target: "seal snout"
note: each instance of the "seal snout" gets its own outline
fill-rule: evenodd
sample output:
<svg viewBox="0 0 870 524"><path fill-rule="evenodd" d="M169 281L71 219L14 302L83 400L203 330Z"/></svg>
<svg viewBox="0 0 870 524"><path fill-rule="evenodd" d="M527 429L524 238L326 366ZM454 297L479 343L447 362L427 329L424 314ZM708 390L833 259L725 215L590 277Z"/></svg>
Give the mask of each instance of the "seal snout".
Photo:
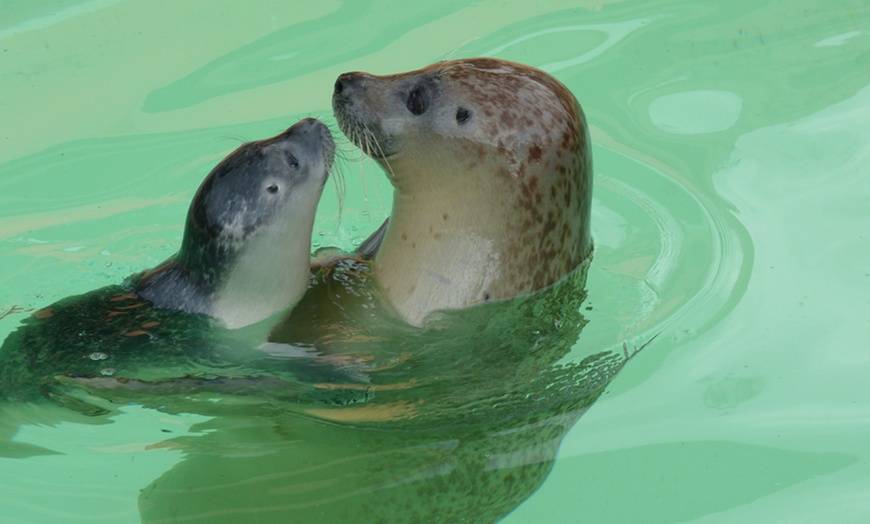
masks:
<svg viewBox="0 0 870 524"><path fill-rule="evenodd" d="M357 83L357 79L365 75L360 72L348 72L340 75L336 81L334 87L334 95L340 95L344 93L347 88L353 84Z"/></svg>
<svg viewBox="0 0 870 524"><path fill-rule="evenodd" d="M319 128L327 129L325 125L317 119L308 117L301 120L292 126L287 130L287 134L291 135L296 133L305 134L313 132L319 132Z"/></svg>
<svg viewBox="0 0 870 524"><path fill-rule="evenodd" d="M313 118L304 118L289 128L282 136L289 141L299 143L306 149L312 151L321 151L325 163L327 168L331 167L334 154L334 140L327 126L317 119Z"/></svg>
<svg viewBox="0 0 870 524"><path fill-rule="evenodd" d="M377 158L386 158L392 154L387 140L381 134L378 119L372 119L369 111L359 111L365 109L370 87L374 93L378 92L378 77L362 72L348 72L340 75L335 82L332 100L333 110L340 129L354 144L370 156Z"/></svg>

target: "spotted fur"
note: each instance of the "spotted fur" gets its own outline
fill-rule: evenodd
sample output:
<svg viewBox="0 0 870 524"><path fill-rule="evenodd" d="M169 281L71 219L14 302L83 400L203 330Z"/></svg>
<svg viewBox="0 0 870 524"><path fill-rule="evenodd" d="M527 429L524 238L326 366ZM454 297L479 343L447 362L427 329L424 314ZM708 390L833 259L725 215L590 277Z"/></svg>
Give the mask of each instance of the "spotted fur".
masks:
<svg viewBox="0 0 870 524"><path fill-rule="evenodd" d="M395 188L391 221L374 262L374 273L390 302L409 323L420 325L433 310L463 308L489 300L510 298L545 288L569 273L590 255L592 249L589 224L592 182L591 150L585 117L575 97L562 83L539 69L497 59L480 58L438 63L417 71L388 76L347 73L338 78L333 103L341 131L383 166Z"/></svg>

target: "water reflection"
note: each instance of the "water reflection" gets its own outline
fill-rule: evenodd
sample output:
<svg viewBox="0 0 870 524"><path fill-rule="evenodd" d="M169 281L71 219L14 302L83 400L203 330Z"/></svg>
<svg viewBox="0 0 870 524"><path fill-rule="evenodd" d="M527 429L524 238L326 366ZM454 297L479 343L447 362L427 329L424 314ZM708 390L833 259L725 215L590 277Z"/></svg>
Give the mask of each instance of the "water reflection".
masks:
<svg viewBox="0 0 870 524"><path fill-rule="evenodd" d="M245 516L246 521L419 522L436 515L446 521L495 521L510 512L544 483L564 435L597 398L630 355L605 352L565 361L587 322L579 311L585 299L586 265L555 287L534 296L441 315L420 331L384 317L368 287L365 267L350 263L320 274L302 303L265 346L238 355L238 347L214 335L209 343L218 350L207 363L194 351L186 365L148 370L146 365L110 376L82 372L79 361L57 346L51 373L44 369L31 374L49 383L52 397L87 413L115 412L128 401L163 412L201 415L191 434L169 439L156 446L183 450L184 459L141 492L140 509L144 522L168 522Z"/></svg>
<svg viewBox="0 0 870 524"><path fill-rule="evenodd" d="M103 349L75 336L51 335L38 346L66 340L57 359L44 360L27 375L12 375L20 388L42 382L54 398L82 413L111 413L89 418L106 424L125 402L160 411L206 417L186 437L172 431L157 448L180 450L185 458L149 485L140 498L143 519L154 522L249 513L269 522L283 517L301 520L412 520L424 513L495 520L528 497L545 481L564 435L595 400L624 363L623 339L639 345L669 326L708 322L734 291L733 280L740 271L720 270L741 266L748 248L692 189L631 155L599 146L605 169L596 179L596 257L590 278L591 300L586 300L586 269L536 297L444 315L423 330L412 330L385 317L366 286L365 268L349 264L320 275L302 303L265 346L261 339L238 337L178 318L159 318L178 344L152 345L149 338L121 337L126 347L137 347L110 377L101 374L107 360L78 358L100 352L109 354L118 338L105 337ZM101 319L95 329L108 328Z"/></svg>
<svg viewBox="0 0 870 524"><path fill-rule="evenodd" d="M275 394L244 408L249 416L216 417L199 428L214 430L203 437L177 439L187 452L185 460L149 486L139 500L145 523L243 514L262 522L290 519L308 522L421 522L436 516L445 521L495 521L507 514L540 487L549 472L562 437L593 402L624 363L623 354L602 353L574 363L558 363L579 337L585 322L579 311L584 298L586 267L561 284L535 297L443 315L421 331L382 318L355 267L350 265L323 276L284 326L273 334L270 356L261 366L292 362L303 357L277 356L276 345L293 343L287 348L317 348L317 359L343 370L344 380L311 385L323 394L318 401L275 402ZM199 403L197 411L226 413L232 402L219 405Z"/></svg>
<svg viewBox="0 0 870 524"><path fill-rule="evenodd" d="M126 402L163 412L202 416L191 434L167 433L167 440L151 448L182 450L184 459L149 485L139 498L143 517L148 523L249 514L267 521L286 519L333 521L419 520L423 514L492 521L510 512L544 483L565 434L603 391L626 360L620 341L633 339L638 346L668 325L693 314L706 318L711 308L688 307L700 300L722 300L716 290L729 286L731 272L719 273L729 230L684 186L646 164L601 147L599 154L612 169L597 176L596 265L534 297L441 316L423 330L413 330L384 316L366 284L365 267L347 264L319 276L298 308L264 346L261 339L240 337L173 318L159 319L178 341L175 345L149 345L148 338L124 337L142 346L129 354L128 367L112 364L115 374L103 376L104 360L72 358L71 344L58 349L62 358L42 362L42 368L17 379L20 386L42 381L55 399L82 413L115 413ZM112 338L105 350L57 333L48 340L73 340L90 354L111 352ZM592 269L593 300L586 301L586 271ZM743 250L727 250L739 259ZM687 256L696 264L687 269Z"/></svg>

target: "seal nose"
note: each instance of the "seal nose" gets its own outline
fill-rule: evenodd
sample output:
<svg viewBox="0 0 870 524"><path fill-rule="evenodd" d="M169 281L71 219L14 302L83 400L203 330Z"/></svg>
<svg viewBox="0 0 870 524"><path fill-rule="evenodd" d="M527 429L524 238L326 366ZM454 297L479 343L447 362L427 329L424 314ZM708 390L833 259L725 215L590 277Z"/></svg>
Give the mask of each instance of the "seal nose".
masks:
<svg viewBox="0 0 870 524"><path fill-rule="evenodd" d="M314 118L310 117L306 117L301 120L296 124L305 129L306 128L322 126L324 125L318 120Z"/></svg>
<svg viewBox="0 0 870 524"><path fill-rule="evenodd" d="M328 152L329 157L332 153L332 144L333 140L328 128L319 120L314 118L304 118L289 128L276 138L297 142L312 150L324 150Z"/></svg>
<svg viewBox="0 0 870 524"><path fill-rule="evenodd" d="M364 74L359 72L348 72L340 75L336 81L334 87L334 95L340 95L355 84L356 84L358 79L364 76Z"/></svg>
<svg viewBox="0 0 870 524"><path fill-rule="evenodd" d="M325 127L318 119L307 117L309 118L304 118L299 121L286 130L281 134L288 137L293 136L306 136L312 133L316 128Z"/></svg>

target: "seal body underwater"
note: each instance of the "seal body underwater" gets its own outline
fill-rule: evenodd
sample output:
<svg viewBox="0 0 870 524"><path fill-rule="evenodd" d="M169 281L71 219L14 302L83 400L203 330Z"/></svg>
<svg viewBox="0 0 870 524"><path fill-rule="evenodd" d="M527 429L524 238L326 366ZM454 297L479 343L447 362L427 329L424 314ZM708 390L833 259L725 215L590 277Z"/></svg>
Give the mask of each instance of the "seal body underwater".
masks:
<svg viewBox="0 0 870 524"><path fill-rule="evenodd" d="M333 108L342 133L381 165L394 188L392 211L372 265L372 275L390 305L407 323L420 326L432 311L463 308L488 301L511 298L548 287L583 263L591 254L590 216L592 181L591 151L587 123L578 101L564 85L543 71L503 60L480 58L442 62L416 71L379 77L359 72L341 74L334 85Z"/></svg>
<svg viewBox="0 0 870 524"><path fill-rule="evenodd" d="M8 337L0 350L3 390L7 397L27 398L36 390L45 395L56 377L124 376L146 365L169 367L189 361L198 343L208 361L208 344L200 344L215 325L234 329L250 325L292 308L308 286L311 237L316 208L331 166L335 147L329 130L316 119L304 119L273 138L246 143L220 162L202 182L189 208L180 251L154 269L130 277L125 283L66 298L36 312Z"/></svg>

